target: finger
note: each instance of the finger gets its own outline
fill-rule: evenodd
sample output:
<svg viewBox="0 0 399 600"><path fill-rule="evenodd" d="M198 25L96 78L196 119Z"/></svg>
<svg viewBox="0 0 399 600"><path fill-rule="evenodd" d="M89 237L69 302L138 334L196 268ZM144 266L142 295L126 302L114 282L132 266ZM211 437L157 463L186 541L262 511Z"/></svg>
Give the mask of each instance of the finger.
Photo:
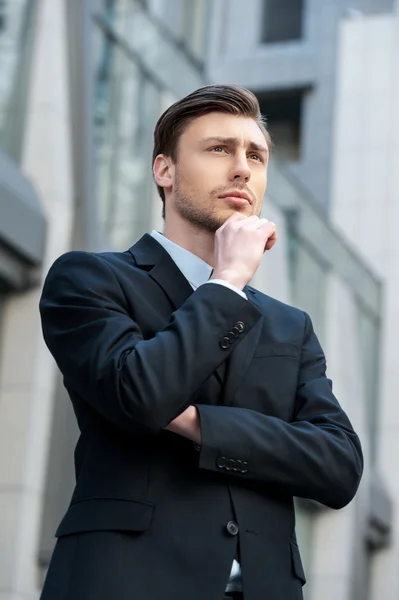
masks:
<svg viewBox="0 0 399 600"><path fill-rule="evenodd" d="M263 226L266 230L267 229L271 231L269 232L276 231L276 225L273 221L269 221L266 219L260 219L258 220L262 222L262 228Z"/></svg>
<svg viewBox="0 0 399 600"><path fill-rule="evenodd" d="M264 236L265 240L265 245L267 241L268 240L272 238L276 235L276 225L274 222L270 222L266 220L266 222L261 225L258 229L260 233L260 235Z"/></svg>
<svg viewBox="0 0 399 600"><path fill-rule="evenodd" d="M265 251L270 251L274 246L277 240L277 238L273 239L269 239L267 242L265 247Z"/></svg>
<svg viewBox="0 0 399 600"><path fill-rule="evenodd" d="M270 250L275 244L277 240L277 233L275 230L268 239L265 246L265 250Z"/></svg>
<svg viewBox="0 0 399 600"><path fill-rule="evenodd" d="M241 229L242 227L246 227L248 226L252 228L254 227L257 228L257 224L258 224L260 220L258 216L256 215L252 215L250 216L245 218L242 222L238 222L235 226L237 229Z"/></svg>
<svg viewBox="0 0 399 600"><path fill-rule="evenodd" d="M274 222L270 222L266 220L266 222L262 223L258 228L265 236L270 237L276 230L276 226Z"/></svg>
<svg viewBox="0 0 399 600"><path fill-rule="evenodd" d="M266 226L270 223L266 218L260 218L258 221L257 225L256 223L256 229L261 229Z"/></svg>
<svg viewBox="0 0 399 600"><path fill-rule="evenodd" d="M217 231L221 231L230 223L236 222L242 220L247 219L247 217L241 213L237 212L234 212L221 226Z"/></svg>

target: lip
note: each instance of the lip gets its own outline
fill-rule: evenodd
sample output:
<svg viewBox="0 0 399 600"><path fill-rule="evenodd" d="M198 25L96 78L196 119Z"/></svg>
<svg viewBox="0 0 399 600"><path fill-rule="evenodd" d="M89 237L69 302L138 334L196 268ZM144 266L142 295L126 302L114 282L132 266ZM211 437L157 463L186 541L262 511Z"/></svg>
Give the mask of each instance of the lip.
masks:
<svg viewBox="0 0 399 600"><path fill-rule="evenodd" d="M243 192L235 191L230 191L232 192L228 192L221 195L220 198L234 200L243 200L247 202L247 203L251 205L252 201L250 197L247 193Z"/></svg>
<svg viewBox="0 0 399 600"><path fill-rule="evenodd" d="M224 196L221 198L230 204L230 205L239 207L250 206L248 200L242 197L232 196Z"/></svg>

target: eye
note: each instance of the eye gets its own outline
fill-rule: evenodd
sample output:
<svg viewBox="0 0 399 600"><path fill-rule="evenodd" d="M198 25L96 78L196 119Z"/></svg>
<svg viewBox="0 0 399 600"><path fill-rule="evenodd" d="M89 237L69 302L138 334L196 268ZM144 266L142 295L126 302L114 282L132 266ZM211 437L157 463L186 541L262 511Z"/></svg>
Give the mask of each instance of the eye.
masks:
<svg viewBox="0 0 399 600"><path fill-rule="evenodd" d="M225 147L223 146L214 146L216 147L212 147L210 150L214 152L219 152L217 153L223 152L225 151Z"/></svg>
<svg viewBox="0 0 399 600"><path fill-rule="evenodd" d="M260 162L263 162L263 158L262 156L255 153L253 153L249 155L250 158L256 160Z"/></svg>

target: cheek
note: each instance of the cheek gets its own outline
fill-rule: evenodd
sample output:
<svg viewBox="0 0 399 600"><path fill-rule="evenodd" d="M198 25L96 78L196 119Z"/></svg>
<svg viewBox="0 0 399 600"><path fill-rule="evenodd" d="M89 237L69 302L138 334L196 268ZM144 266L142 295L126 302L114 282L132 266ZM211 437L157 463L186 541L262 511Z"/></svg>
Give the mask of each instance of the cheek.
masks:
<svg viewBox="0 0 399 600"><path fill-rule="evenodd" d="M267 177L263 174L258 174L257 176L253 178L253 188L258 198L259 198L259 202L262 202L266 190L267 184Z"/></svg>
<svg viewBox="0 0 399 600"><path fill-rule="evenodd" d="M198 164L198 161L192 160L187 160L179 164L178 174L179 176L179 181L187 187L195 188L199 186L199 184L205 180L204 174L205 170L201 168L201 164Z"/></svg>

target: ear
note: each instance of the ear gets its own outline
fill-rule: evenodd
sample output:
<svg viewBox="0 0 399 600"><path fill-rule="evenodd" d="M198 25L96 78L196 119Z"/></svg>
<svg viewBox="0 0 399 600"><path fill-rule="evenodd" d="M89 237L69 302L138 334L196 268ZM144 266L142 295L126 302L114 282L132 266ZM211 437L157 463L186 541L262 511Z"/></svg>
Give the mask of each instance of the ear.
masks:
<svg viewBox="0 0 399 600"><path fill-rule="evenodd" d="M155 159L153 166L153 171L155 182L161 187L165 189L172 187L174 182L174 177L175 171L173 162L170 157L160 154Z"/></svg>

